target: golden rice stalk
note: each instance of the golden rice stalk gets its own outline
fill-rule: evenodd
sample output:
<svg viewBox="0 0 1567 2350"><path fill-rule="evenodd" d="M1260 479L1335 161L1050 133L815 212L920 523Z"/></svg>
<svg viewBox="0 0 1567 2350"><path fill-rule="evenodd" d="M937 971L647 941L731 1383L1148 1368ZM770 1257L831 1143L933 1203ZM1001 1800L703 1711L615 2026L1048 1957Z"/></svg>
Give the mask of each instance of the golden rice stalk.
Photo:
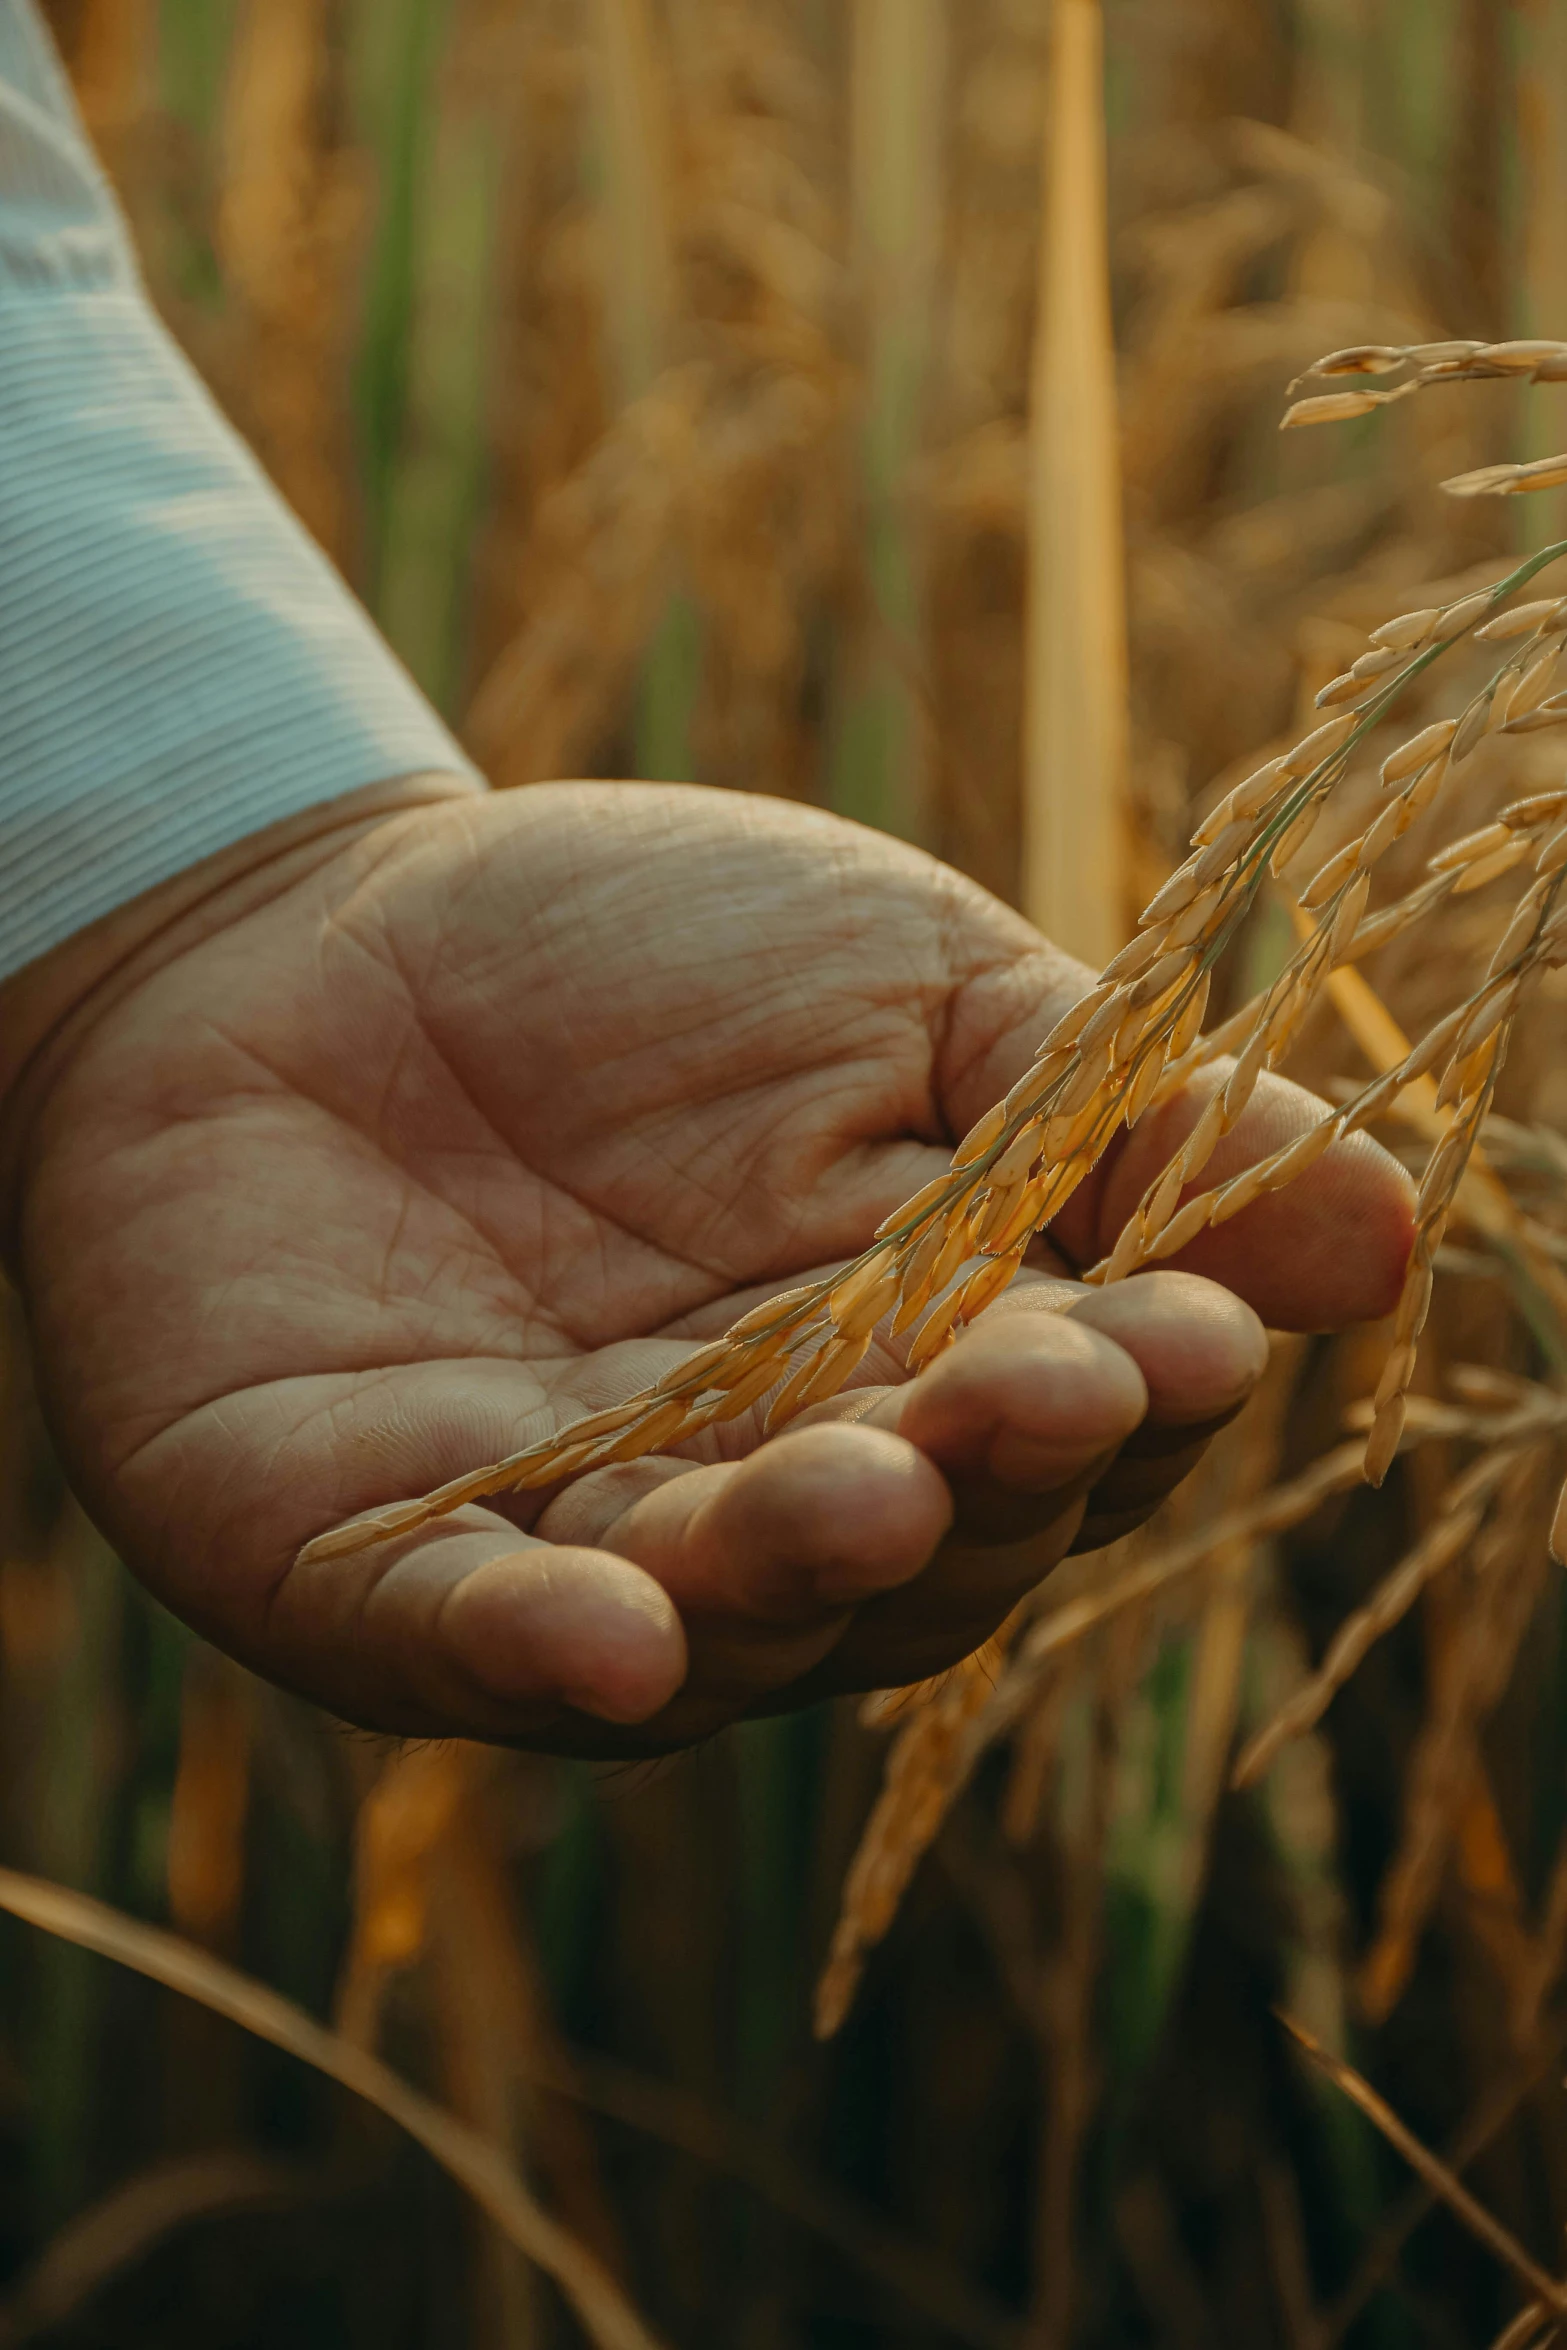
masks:
<svg viewBox="0 0 1567 2350"><path fill-rule="evenodd" d="M1293 401L1282 421L1282 429L1296 429L1358 417L1436 384L1497 379L1550 384L1567 380L1567 344L1543 339L1517 339L1496 343L1457 341L1409 346L1358 346L1326 356L1300 379L1399 374L1399 382L1381 390L1362 385L1350 391L1311 394ZM1550 491L1567 485L1567 455L1551 455L1523 462L1485 466L1448 479L1441 486L1451 495L1462 498Z"/></svg>
<svg viewBox="0 0 1567 2350"><path fill-rule="evenodd" d="M1406 1778L1400 1845L1378 1891L1378 1930L1360 1972L1362 2010L1375 2023L1385 2019L1409 1978L1418 1941L1441 1886L1444 1865L1469 1792L1483 1772L1478 1733L1506 1687L1536 1603L1545 1562L1540 1548L1535 1504L1548 1458L1540 1447L1517 1456L1499 1492L1495 1508L1467 1563L1468 1597L1460 1633L1448 1641L1435 1671L1435 1700L1418 1735Z"/></svg>
<svg viewBox="0 0 1567 2350"><path fill-rule="evenodd" d="M1106 1622L1149 1601L1204 1568L1225 1551L1258 1542L1305 1522L1334 1494L1348 1490L1363 1481L1363 1443L1355 1439L1333 1449L1296 1478L1221 1516L1192 1534L1156 1550L1098 1588L1044 1612L1019 1641L982 1721L986 1744L1008 1732L1027 1713L1045 1679L1055 1672L1060 1659ZM1447 1407L1425 1405L1405 1423L1404 1446L1460 1436L1496 1441L1498 1429L1510 1434L1520 1423L1516 1412L1498 1421ZM1538 1407L1531 1403L1521 1425L1532 1433L1538 1424Z"/></svg>
<svg viewBox="0 0 1567 2350"><path fill-rule="evenodd" d="M1487 495L1511 495L1556 489L1567 483L1567 454L1519 463L1489 465L1446 479L1441 486L1451 496L1466 498Z"/></svg>
<svg viewBox="0 0 1567 2350"><path fill-rule="evenodd" d="M1318 1159L1338 1136L1371 1122L1442 1059L1447 1064L1433 1103L1439 1111L1454 1094L1461 1094L1453 1122L1428 1168L1418 1199L1416 1241L1396 1317L1390 1371L1378 1393L1382 1414L1368 1446L1367 1476L1379 1484L1397 1445L1400 1406L1429 1304L1433 1258L1483 1124L1523 986L1537 964L1548 958L1559 880L1547 876L1525 897L1493 959L1492 976L1396 1065L1304 1135L1224 1184L1174 1209L1181 1185L1213 1143L1199 1126L1156 1182L1104 1268L1103 1278L1119 1278L1184 1247L1199 1230L1223 1223L1269 1192L1285 1188ZM1565 795L1548 794L1507 811L1514 828L1501 821L1431 860L1458 870L1497 863L1496 833L1506 845L1509 864L1529 851L1529 826L1547 823ZM1212 1138L1235 1121L1232 1094L1243 1108L1256 1073L1244 1055L1212 1118ZM1329 957L1309 958L1320 931L1312 935L1283 978L1298 970L1302 993L1314 975L1325 975ZM1368 844L1363 838L1338 854L1350 872Z"/></svg>
<svg viewBox="0 0 1567 2350"><path fill-rule="evenodd" d="M1525 2305L1494 2339L1488 2350L1546 2350L1547 2345L1560 2341L1561 2327L1551 2310L1539 2302L1530 2302Z"/></svg>
<svg viewBox="0 0 1567 2350"><path fill-rule="evenodd" d="M1149 901L1136 936L1042 1042L1033 1067L957 1146L950 1169L883 1222L870 1249L841 1273L767 1303L609 1418L600 1413L414 1501L373 1513L315 1539L301 1558L333 1559L505 1487L537 1488L597 1466L673 1446L737 1409L736 1380L748 1378L747 1403L767 1387L754 1344L764 1337L785 1385L768 1418L771 1428L852 1377L859 1356L835 1329L830 1300L873 1266L895 1329L926 1315L908 1349L911 1370L933 1361L1004 1286L1028 1241L1092 1169L1122 1123L1181 1082L1204 1048L1196 1036L1213 966L1238 934L1268 870L1403 688L1451 646L1501 614L1512 595L1566 548L1535 554L1505 579L1442 608L1403 617L1380 631L1406 656L1395 674L1376 673L1355 709L1336 713L1233 790L1199 825L1190 856ZM1387 1105L1387 1080L1256 1170L1183 1206L1180 1194L1240 1117L1261 1070L1279 1062L1335 967L1353 953L1365 913L1371 868L1397 833L1377 819L1306 886L1319 920L1235 1036L1239 1060L1089 1281L1110 1281L1183 1246L1205 1223L1295 1179L1350 1121ZM1460 893L1533 854L1538 879L1519 911L1525 942L1463 1011L1462 1029L1443 1022L1404 1067L1406 1083L1446 1050L1445 1082L1460 1114L1428 1167L1422 1202L1424 1255L1410 1271L1413 1300L1473 1147L1525 979L1567 954L1554 902L1567 857L1561 802L1544 793L1506 809L1495 825L1441 853L1436 880ZM1432 789L1457 751L1462 725L1449 745L1424 733L1388 760L1396 806ZM1402 1355L1367 1456L1373 1473L1390 1457L1423 1302L1406 1305ZM1557 622L1546 614L1494 679L1524 674ZM971 1272L956 1290L949 1285L971 1259L1011 1260Z"/></svg>
<svg viewBox="0 0 1567 2350"><path fill-rule="evenodd" d="M1290 390L1315 377L1400 375L1400 388L1420 389L1434 384L1482 380L1567 381L1567 343L1541 339L1519 339L1493 343L1455 339L1407 346L1361 345L1331 353L1314 363ZM1343 397L1367 398L1378 396L1363 390ZM1286 425L1303 403L1297 402L1286 415Z"/></svg>
<svg viewBox="0 0 1567 2350"><path fill-rule="evenodd" d="M1313 1728L1373 1645L1405 1615L1430 1581L1465 1553L1520 1452L1516 1446L1496 1446L1449 1486L1435 1522L1381 1583L1369 1601L1342 1625L1317 1672L1248 1744L1237 1761L1231 1784L1239 1790L1256 1782L1285 1743Z"/></svg>
<svg viewBox="0 0 1567 2350"><path fill-rule="evenodd" d="M1418 1342L1429 1307L1434 1259L1455 1199L1488 1112L1524 985L1551 950L1553 916L1562 881L1558 872L1540 897L1531 892L1523 907L1529 918L1526 940L1513 959L1433 1034L1454 1029L1447 1065L1437 1091L1437 1108L1455 1099L1453 1124L1427 1164L1417 1195L1415 1243L1395 1317L1392 1348L1376 1397L1376 1416L1367 1442L1366 1475L1373 1484L1380 1484L1398 1444Z"/></svg>
<svg viewBox="0 0 1567 2350"><path fill-rule="evenodd" d="M1119 436L1106 222L1101 0L1057 0L1053 10L1036 326L1030 393L1026 718L1022 903L1034 923L1066 950L1097 966L1109 959L1122 934L1124 808L1128 692Z"/></svg>
<svg viewBox="0 0 1567 2350"><path fill-rule="evenodd" d="M819 2039L836 2033L853 1998L868 1952L886 1933L917 1864L933 1840L969 1768L967 1733L990 1697L998 1664L1010 1633L1007 1626L994 1639L934 1684L928 1700L909 1717L891 1749L883 1785L846 1878L840 1915L815 1997L814 2028Z"/></svg>
<svg viewBox="0 0 1567 2350"><path fill-rule="evenodd" d="M1412 1050L1408 1039L1377 996L1353 969L1339 968L1328 981L1328 992L1351 1036L1385 1081L1387 1098L1379 1100L1380 1084L1363 1093L1353 1122L1362 1126L1383 1115L1396 1115L1430 1143L1439 1142L1451 1126L1451 1112L1438 1109L1436 1081L1429 1075L1406 1076ZM1477 1229L1518 1249L1534 1282L1546 1292L1558 1314L1567 1316L1567 1279L1543 1246L1536 1226L1520 1211L1477 1147L1469 1159L1454 1201L1454 1210ZM1494 1132L1497 1121L1490 1119L1486 1128ZM1438 875L1438 882L1455 878Z"/></svg>
<svg viewBox="0 0 1567 2350"><path fill-rule="evenodd" d="M1118 1279L1182 1248L1206 1225L1222 1223L1268 1192L1286 1187L1320 1157L1338 1135L1368 1121L1450 1049L1455 1069L1495 1034L1485 1072L1496 1066L1523 982L1537 959L1532 943L1546 932L1558 885L1543 876L1525 899L1492 964L1502 974L1352 1103L1271 1157L1176 1210L1183 1187L1242 1113L1261 1070L1281 1053L1274 1039L1291 1035L1326 980L1359 940L1367 871L1399 834L1385 823L1419 790L1422 776L1446 762L1443 748L1383 814L1330 858L1301 894L1302 909L1320 909L1321 918L1249 1020L1253 1035L1225 1089L1211 1101L1202 1121L1151 1186L1110 1257L1086 1278ZM1497 823L1433 857L1441 884L1460 890L1476 872L1489 877L1528 855L1537 833L1561 813L1567 794L1544 794L1514 804ZM1462 1177L1468 1152L1450 1153L1447 1204ZM1478 1118L1489 1103L1489 1091L1471 1107ZM1423 907L1430 900L1424 887L1409 896ZM1429 1259L1417 1252L1417 1270L1428 1271ZM1419 1334L1404 1329L1397 1343Z"/></svg>

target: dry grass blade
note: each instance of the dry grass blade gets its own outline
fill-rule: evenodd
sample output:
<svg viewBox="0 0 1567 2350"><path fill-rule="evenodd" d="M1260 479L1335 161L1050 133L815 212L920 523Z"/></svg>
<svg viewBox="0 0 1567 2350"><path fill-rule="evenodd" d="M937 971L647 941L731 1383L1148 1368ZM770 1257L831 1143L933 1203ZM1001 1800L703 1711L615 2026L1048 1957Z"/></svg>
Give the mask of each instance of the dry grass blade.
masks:
<svg viewBox="0 0 1567 2350"><path fill-rule="evenodd" d="M1324 2314L1317 2350L1335 2350L1381 2287L1403 2249L1440 2198L1422 2176L1414 2180L1370 2236L1343 2291ZM1491 2145L1527 2100L1549 2077L1561 2059L1563 2034L1560 2025L1533 2048L1524 2063L1492 2087L1445 2150L1446 2169L1460 2173Z"/></svg>
<svg viewBox="0 0 1567 2350"><path fill-rule="evenodd" d="M1418 2140L1364 2078L1291 2017L1281 2013L1280 2022L1314 2065L1375 2125L1424 2181L1526 2286L1534 2298L1558 2317L1567 2317L1567 2289L1538 2265L1519 2242L1468 2191L1446 2165Z"/></svg>
<svg viewBox="0 0 1567 2350"><path fill-rule="evenodd" d="M332 2033L280 1995L178 1938L141 1923L75 1891L7 1869L0 1869L0 1908L80 1948L96 1952L183 1994L316 2069L378 2108L417 2142L481 2207L507 2238L554 2280L599 2350L659 2350L659 2345L597 2261L543 2210L495 2148L416 2091L377 2059Z"/></svg>
<svg viewBox="0 0 1567 2350"><path fill-rule="evenodd" d="M237 2210L276 2207L320 2198L324 2182L320 2174L305 2172L244 2149L210 2148L200 2156L161 2163L121 2183L61 2228L0 2303L0 2350L13 2350L55 2332L82 2309L110 2280L133 2266L173 2233L195 2222Z"/></svg>
<svg viewBox="0 0 1567 2350"><path fill-rule="evenodd" d="M1264 1773L1283 1744L1314 1726L1373 1645L1405 1615L1431 1579L1459 1557L1483 1521L1491 1499L1517 1456L1515 1451L1499 1447L1450 1487L1437 1520L1378 1586L1371 1599L1339 1628L1319 1669L1288 1704L1245 1747L1236 1765L1231 1785L1240 1790L1252 1784Z"/></svg>
<svg viewBox="0 0 1567 2350"><path fill-rule="evenodd" d="M1368 2020L1379 2022L1390 2012L1413 1971L1416 1947L1437 1897L1450 1851L1455 1845L1460 1874L1481 1874L1494 1951L1516 2012L1526 2004L1536 1975L1537 1952L1522 1926L1519 1901L1479 1742L1481 1731L1511 1679L1521 1643L1534 1616L1548 1562L1539 1538L1543 1478L1550 1468L1550 1452L1535 1449L1517 1455L1467 1567L1460 1626L1432 1627L1429 1707L1407 1767L1402 1835L1378 1894L1378 1931L1360 1970L1361 2007Z"/></svg>
<svg viewBox="0 0 1567 2350"><path fill-rule="evenodd" d="M1490 2346L1490 2350L1538 2350L1541 2344L1558 2341L1561 2330L1550 2309L1536 2301L1526 2305L1503 2329Z"/></svg>

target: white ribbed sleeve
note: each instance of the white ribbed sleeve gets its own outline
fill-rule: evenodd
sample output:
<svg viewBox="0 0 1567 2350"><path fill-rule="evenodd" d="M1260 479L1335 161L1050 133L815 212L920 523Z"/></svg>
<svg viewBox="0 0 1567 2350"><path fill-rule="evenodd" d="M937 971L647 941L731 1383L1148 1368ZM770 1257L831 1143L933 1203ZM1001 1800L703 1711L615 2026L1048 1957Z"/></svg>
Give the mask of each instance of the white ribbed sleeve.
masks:
<svg viewBox="0 0 1567 2350"><path fill-rule="evenodd" d="M366 784L428 770L472 776L469 764L323 555L293 518L157 320L142 289L120 212L82 132L63 74L30 0L0 0L0 977L19 968L100 916L254 830Z"/></svg>

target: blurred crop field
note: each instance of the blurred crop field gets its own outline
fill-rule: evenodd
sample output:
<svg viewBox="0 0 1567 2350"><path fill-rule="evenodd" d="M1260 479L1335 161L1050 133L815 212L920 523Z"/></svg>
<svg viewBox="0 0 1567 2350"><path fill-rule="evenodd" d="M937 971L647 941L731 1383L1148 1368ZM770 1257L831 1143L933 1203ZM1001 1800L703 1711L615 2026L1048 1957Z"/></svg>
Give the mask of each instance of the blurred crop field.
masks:
<svg viewBox="0 0 1567 2350"><path fill-rule="evenodd" d="M1567 443L1567 389L1460 387L1328 436L1276 434L1287 382L1335 345L1567 333L1567 0L1102 0L914 0L53 0L48 11L165 317L269 471L499 786L572 775L682 778L820 803L934 849L1097 961L1176 863L1215 790L1282 745L1373 625L1461 592L1567 525L1567 500L1444 502L1443 477ZM750 1725L660 1767L615 1772L464 1747L398 1749L347 1731L219 1658L139 1592L65 1493L32 1404L19 1312L0 1296L0 1858L165 1926L283 1992L495 2142L673 2350L1483 2349L1508 2325L1522 2288L1360 2114L1293 2055L1279 2006L1354 2063L1553 2277L1567 2226L1567 1609L1544 1547L1552 1462L1518 1472L1501 1526L1425 1596L1256 1787L1228 1792L1231 1757L1443 1507L1441 1444L1277 1534L1231 1535L1086 1638L980 1757L833 2041L812 2039L811 1993L887 1744L848 1707ZM568 2350L588 2338L560 2296L405 2133L287 2053L108 1961L7 1920L0 1931L0 2341L87 2350ZM1266 1387L1145 1542L1193 1541L1325 1452L1377 1377L1376 1333L1280 1344ZM1430 1396L1454 1362L1559 1386L1567 1348L1551 1306L1456 1231L1419 1377ZM1549 989L1506 1073L1500 1174L1542 1251L1567 1255L1567 1012ZM1367 967L1373 1001L1412 1033L1487 950L1466 897ZM1335 998L1305 1038L1310 1082L1364 1081L1366 1043ZM1282 903L1248 937L1249 987L1289 949ZM1505 789L1483 758L1466 790L1480 825ZM1559 781L1559 737L1536 736L1525 773Z"/></svg>

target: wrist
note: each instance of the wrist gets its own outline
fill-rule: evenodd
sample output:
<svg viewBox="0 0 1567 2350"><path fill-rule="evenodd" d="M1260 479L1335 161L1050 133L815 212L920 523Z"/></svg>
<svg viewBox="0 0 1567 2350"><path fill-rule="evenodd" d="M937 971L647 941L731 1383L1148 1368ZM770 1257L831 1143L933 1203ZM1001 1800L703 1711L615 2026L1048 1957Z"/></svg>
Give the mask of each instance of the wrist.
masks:
<svg viewBox="0 0 1567 2350"><path fill-rule="evenodd" d="M379 783L330 801L248 836L107 915L0 983L0 1232L9 1232L23 1139L34 1109L80 1040L106 1011L168 963L284 893L364 834L422 808L475 795L478 787L460 776L432 772Z"/></svg>

